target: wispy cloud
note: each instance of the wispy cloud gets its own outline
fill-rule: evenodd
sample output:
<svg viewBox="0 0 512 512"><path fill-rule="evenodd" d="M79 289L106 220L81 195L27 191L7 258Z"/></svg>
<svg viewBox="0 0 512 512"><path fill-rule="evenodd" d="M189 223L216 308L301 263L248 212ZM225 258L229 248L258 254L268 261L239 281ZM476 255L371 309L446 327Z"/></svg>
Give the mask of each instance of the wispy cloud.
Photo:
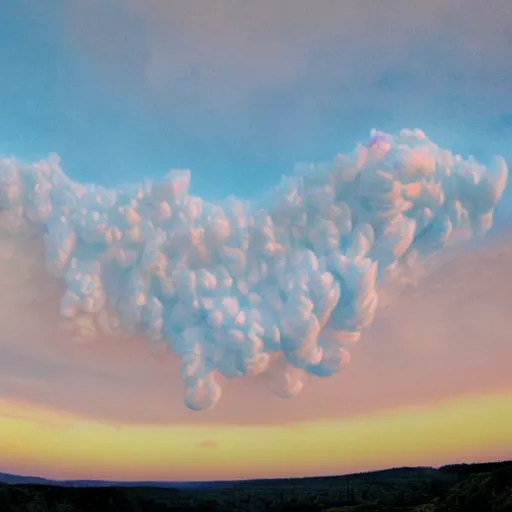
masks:
<svg viewBox="0 0 512 512"><path fill-rule="evenodd" d="M312 9L311 2L283 0L277 3L269 0L252 3L221 0L213 4L200 0L170 3L162 0L131 0L106 4L96 1L68 5L69 29L76 44L91 51L98 61L117 61L116 69L133 56L129 49L136 43L139 49L130 73L171 99L173 95L167 87L175 82L182 93L186 85L196 86L215 95L215 101L229 101L261 90L294 86L302 79L357 82L356 88L365 79L370 82L386 71L390 73L395 69L407 70L405 65L423 47L423 58L430 56L430 62L443 59L445 64L457 65L469 72L474 71L476 61L488 70L504 67L500 59L507 53L502 44L507 41L507 16L511 6L503 0L492 0L485 9L475 0L416 2L393 0L380 4L369 1L345 1L319 0ZM216 95L229 89L231 93L228 97ZM134 37L130 43L125 37L129 30ZM145 73L139 74L138 66L144 66ZM413 67L414 72L422 72L418 65ZM93 23L95 28L94 34L88 29ZM475 16L474 7L479 7L479 15ZM483 54L491 58L482 63Z"/></svg>
<svg viewBox="0 0 512 512"><path fill-rule="evenodd" d="M219 138L234 132L249 146L250 141L272 150L271 141L277 141L282 151L311 142L310 151L321 133L335 129L341 137L368 130L368 123L407 125L409 118L449 139L458 128L466 143L470 137L472 146L490 129L496 137L508 92L507 84L512 71L507 52L511 39L508 22L512 13L509 1L491 0L484 9L478 0L430 1L391 0L387 2L318 0L313 7L310 1L280 1L238 2L231 0L219 0L213 4L200 0L178 2L132 0L107 4L98 1L67 4L67 39L82 58L78 59L88 70L101 69L104 84L117 94L121 91L131 95L131 102L140 102L164 124L171 120L197 136L203 124Z"/></svg>
<svg viewBox="0 0 512 512"><path fill-rule="evenodd" d="M197 444L198 447L208 449L215 449L219 447L219 443L217 441L211 440L204 440Z"/></svg>

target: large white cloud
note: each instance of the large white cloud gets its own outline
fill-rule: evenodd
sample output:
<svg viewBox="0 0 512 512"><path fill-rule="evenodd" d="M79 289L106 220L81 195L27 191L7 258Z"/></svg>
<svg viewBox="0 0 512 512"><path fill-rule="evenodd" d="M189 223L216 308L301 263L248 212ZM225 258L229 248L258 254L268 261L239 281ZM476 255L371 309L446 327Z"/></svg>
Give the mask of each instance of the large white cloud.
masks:
<svg viewBox="0 0 512 512"><path fill-rule="evenodd" d="M145 332L150 349L160 355L170 350L181 358L181 374L185 387L185 404L192 409L212 408L221 396L217 375L233 378L269 372L274 375L272 389L281 396L292 396L301 391L306 374L327 377L339 372L350 359L348 348L358 341L362 330L372 323L378 300L378 281L446 246L455 234L479 235L491 228L493 211L506 185L508 172L504 160L497 157L490 168L440 149L419 130L404 130L395 136L373 131L367 144L357 146L351 155L336 155L330 163L300 165L261 199L248 201L231 197L214 204L188 194L192 174L186 170L171 170L162 181L125 185L114 190L73 182L64 173L55 154L43 161L25 164L14 159L0 160L0 226L3 258L38 259L37 252L27 250L43 240L45 268L35 266L23 279L33 282L49 271L61 293L60 324L69 339L82 342L107 337L128 338ZM11 291L16 295L23 287L20 276ZM49 292L41 287L30 286L32 295ZM20 301L31 301L33 297L20 294Z"/></svg>

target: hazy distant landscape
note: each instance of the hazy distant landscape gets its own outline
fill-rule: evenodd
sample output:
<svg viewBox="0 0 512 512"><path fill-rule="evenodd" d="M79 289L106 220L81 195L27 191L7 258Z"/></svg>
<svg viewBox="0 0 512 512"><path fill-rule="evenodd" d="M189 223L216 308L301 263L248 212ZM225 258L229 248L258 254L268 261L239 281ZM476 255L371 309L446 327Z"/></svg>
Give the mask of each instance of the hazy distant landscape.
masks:
<svg viewBox="0 0 512 512"><path fill-rule="evenodd" d="M62 512L102 510L150 512L190 510L227 511L242 511L381 512L444 512L455 511L480 512L484 511L505 512L512 510L512 461L489 463L447 465L437 469L428 467L400 468L334 477L199 483L127 482L103 482L81 481L56 482L43 479L0 474L0 507L2 511L35 512Z"/></svg>

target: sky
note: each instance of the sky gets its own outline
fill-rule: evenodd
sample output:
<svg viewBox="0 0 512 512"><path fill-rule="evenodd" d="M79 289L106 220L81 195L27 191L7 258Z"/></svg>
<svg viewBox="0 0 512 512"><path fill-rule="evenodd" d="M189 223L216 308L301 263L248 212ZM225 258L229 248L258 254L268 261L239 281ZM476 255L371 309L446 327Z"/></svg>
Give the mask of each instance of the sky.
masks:
<svg viewBox="0 0 512 512"><path fill-rule="evenodd" d="M58 152L65 170L73 179L112 186L150 176L159 178L171 167L191 168L193 192L214 200L234 194L248 199L268 189L299 160L324 160L366 138L371 127L388 131L419 127L441 146L486 160L494 153L512 157L512 70L508 53L512 7L504 0L466 0L422 2L399 0L378 3L367 1L186 1L126 0L52 1L21 0L0 6L0 62L5 71L0 86L0 153L30 160ZM404 465L512 458L512 383L508 364L512 351L508 338L512 242L506 232L512 201L507 190L497 212L498 229L481 248L463 247L447 265L411 290L388 290L392 300L379 308L376 321L352 352L354 364L333 379L311 379L301 395L288 402L269 395L258 378L225 385L223 400L211 411L196 413L184 408L176 361L156 363L138 343L126 345L71 346L53 337L47 318L59 313L52 301L22 311L5 298L0 310L0 447L5 454L0 471L64 478L201 480L336 473ZM11 269L2 268L2 280L14 279Z"/></svg>

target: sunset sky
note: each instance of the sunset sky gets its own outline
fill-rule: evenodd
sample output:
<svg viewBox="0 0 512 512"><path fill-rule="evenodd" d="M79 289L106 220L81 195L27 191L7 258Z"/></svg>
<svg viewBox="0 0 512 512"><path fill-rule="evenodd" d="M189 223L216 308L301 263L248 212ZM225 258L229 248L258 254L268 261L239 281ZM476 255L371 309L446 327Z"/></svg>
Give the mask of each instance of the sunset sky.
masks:
<svg viewBox="0 0 512 512"><path fill-rule="evenodd" d="M247 198L266 190L299 160L324 160L366 138L370 129L422 128L439 146L487 159L494 153L512 157L512 64L507 51L512 44L512 4L504 0L475 0L389 1L267 0L250 1L148 0L24 0L1 3L0 154L32 159L58 152L64 169L73 179L112 186L150 176L161 177L170 166L192 168L194 193L214 199L234 194ZM54 336L59 301L52 299L21 308L2 293L0 312L0 471L51 477L121 480L197 480L335 474L401 465L425 465L512 458L512 346L509 327L512 296L512 240L506 229L512 219L512 196L507 190L496 214L497 227L483 244L460 247L445 266L410 290L384 289L376 320L352 352L353 362L344 373L329 379L310 379L301 395L288 401L269 394L264 377L225 382L222 401L211 411L193 412L184 408L177 361L154 361L137 341L128 344L100 343L89 347L69 345ZM14 281L23 261L16 268L0 265L1 282Z"/></svg>

